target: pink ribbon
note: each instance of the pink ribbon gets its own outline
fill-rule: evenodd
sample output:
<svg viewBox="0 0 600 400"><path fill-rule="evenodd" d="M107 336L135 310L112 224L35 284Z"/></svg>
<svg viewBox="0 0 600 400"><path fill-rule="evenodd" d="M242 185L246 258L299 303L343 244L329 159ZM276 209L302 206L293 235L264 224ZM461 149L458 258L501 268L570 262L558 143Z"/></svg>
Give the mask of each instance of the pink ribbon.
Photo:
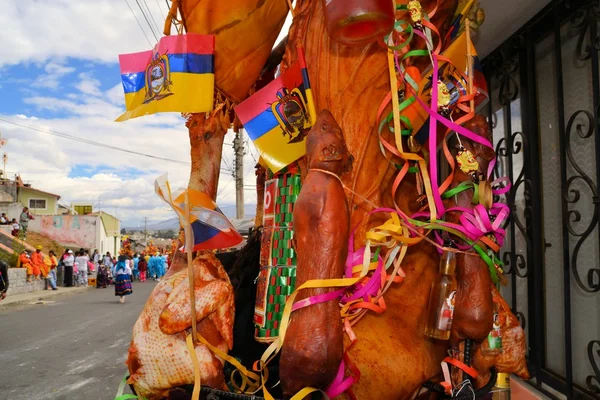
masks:
<svg viewBox="0 0 600 400"><path fill-rule="evenodd" d="M461 212L460 221L463 228L462 231L466 234L468 238L474 241L478 241L482 237L488 234L493 234L499 246L502 246L506 233L501 227L508 216L509 210L506 205L499 203L494 203L490 212L481 204L477 205L472 209L468 209L460 207L455 207L447 210ZM495 217L495 221L491 222L490 215Z"/></svg>
<svg viewBox="0 0 600 400"><path fill-rule="evenodd" d="M357 382L357 378L355 376L351 375L345 378L344 376L346 365L343 359L342 360L336 376L332 383L329 385L325 391L330 398L334 398L340 395L349 389L353 384Z"/></svg>

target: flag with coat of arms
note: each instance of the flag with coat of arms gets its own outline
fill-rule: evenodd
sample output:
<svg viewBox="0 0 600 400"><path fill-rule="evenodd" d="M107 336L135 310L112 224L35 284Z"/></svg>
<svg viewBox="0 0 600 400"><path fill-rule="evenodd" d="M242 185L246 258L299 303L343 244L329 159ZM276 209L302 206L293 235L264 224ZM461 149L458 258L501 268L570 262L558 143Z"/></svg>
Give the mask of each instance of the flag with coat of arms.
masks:
<svg viewBox="0 0 600 400"><path fill-rule="evenodd" d="M202 192L191 189L182 189L172 192L168 180L167 173L155 179L155 191L159 197L169 204L178 216L182 225L186 223L188 212L187 208L189 207L189 222L192 229L194 246L192 251L221 249L235 246L241 243L243 239L228 219L209 196ZM187 251L184 246L184 251Z"/></svg>

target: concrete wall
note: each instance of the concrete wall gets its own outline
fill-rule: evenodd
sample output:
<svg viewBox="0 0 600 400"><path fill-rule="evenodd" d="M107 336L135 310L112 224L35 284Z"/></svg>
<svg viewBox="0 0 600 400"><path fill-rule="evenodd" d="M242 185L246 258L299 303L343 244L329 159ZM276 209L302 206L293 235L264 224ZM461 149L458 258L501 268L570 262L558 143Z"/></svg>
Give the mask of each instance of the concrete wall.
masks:
<svg viewBox="0 0 600 400"><path fill-rule="evenodd" d="M100 219L95 216L63 215L44 215L36 217L36 219L29 222L29 230L42 234L52 239L65 246L72 247L80 247L88 249L93 249L97 248L97 228L101 223Z"/></svg>
<svg viewBox="0 0 600 400"><path fill-rule="evenodd" d="M30 213L37 215L52 215L57 214L57 199L55 196L48 194L39 192L34 190L30 190L26 187L21 187L19 191L19 199L20 203L29 208L29 199L42 199L46 200L46 209L36 209L30 208Z"/></svg>
<svg viewBox="0 0 600 400"><path fill-rule="evenodd" d="M34 280L30 283L26 282L27 277L25 268L11 268L8 270L9 284L9 288L6 295L11 295L27 293L44 290L45 286L44 280L40 280L38 281Z"/></svg>
<svg viewBox="0 0 600 400"><path fill-rule="evenodd" d="M13 202L17 201L17 188L16 184L2 180L1 182L0 180L0 190L2 193L2 198L7 200L2 200L4 201Z"/></svg>
<svg viewBox="0 0 600 400"><path fill-rule="evenodd" d="M100 212L99 214L102 219L107 235L112 236L120 236L120 220L111 215L104 212Z"/></svg>
<svg viewBox="0 0 600 400"><path fill-rule="evenodd" d="M21 203L11 202L13 203L0 203L0 213L6 213L9 219L16 218L18 222L23 207Z"/></svg>

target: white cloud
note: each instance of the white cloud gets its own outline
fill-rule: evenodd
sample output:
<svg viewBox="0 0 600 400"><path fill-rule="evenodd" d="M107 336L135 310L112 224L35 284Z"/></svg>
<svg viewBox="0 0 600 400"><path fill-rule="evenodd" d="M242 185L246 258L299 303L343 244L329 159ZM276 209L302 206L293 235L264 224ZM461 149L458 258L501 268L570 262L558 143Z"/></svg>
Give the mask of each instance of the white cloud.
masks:
<svg viewBox="0 0 600 400"><path fill-rule="evenodd" d="M54 62L50 62L45 65L44 69L47 73L38 76L32 84L32 86L52 89L56 89L59 87L61 79L65 76L75 71L75 68L66 66L59 63Z"/></svg>
<svg viewBox="0 0 600 400"><path fill-rule="evenodd" d="M42 1L23 0L19 1L4 1L0 18L0 43L3 43L0 65L13 65L23 62L42 62L53 59L70 57L105 62L118 62L118 54L142 51L152 47L142 33L126 3L122 0L84 1L74 2L70 0L46 0ZM158 25L162 26L167 9L165 2L147 2ZM134 0L128 0L150 39L153 46L155 41Z"/></svg>
<svg viewBox="0 0 600 400"><path fill-rule="evenodd" d="M101 94L100 88L101 84L100 81L94 78L88 73L81 73L78 75L80 80L75 86L82 93L90 95L97 96Z"/></svg>
<svg viewBox="0 0 600 400"><path fill-rule="evenodd" d="M117 63L119 54L148 50L155 42L135 2L128 0L150 39L149 45L124 0L83 1L59 0L23 0L4 2L0 18L0 43L4 44L0 61L0 71L15 65L43 65L45 73L36 78L23 81L20 89L28 108L19 111L19 115L3 115L0 111L0 117L36 127L74 135L86 139L147 154L189 162L189 140L183 119L176 113L155 115L121 123L113 122L123 111L123 93L120 83L104 92L91 71L102 69L101 63ZM189 176L189 165L157 160L81 143L0 122L0 131L10 140L4 150L9 153L8 172L19 172L35 187L62 195L62 203L88 201L109 212L114 213L126 223L136 223L146 216L154 222L173 216L167 206L154 194L153 181L160 174L168 172L173 187L186 186ZM235 187L231 174L221 173L217 202L227 211L234 211ZM147 2L158 25L162 27L167 6L161 2ZM254 159L250 152L244 158L246 185L254 186ZM224 145L222 169L229 169L234 157L232 147ZM57 96L41 95L27 86L57 89ZM71 58L84 61L82 71L76 71L65 62ZM90 166L91 172L78 177L72 172L77 165ZM246 204L255 203L255 192L249 190L245 192ZM225 141L231 144L233 136L230 132ZM74 72L80 72L76 79Z"/></svg>
<svg viewBox="0 0 600 400"><path fill-rule="evenodd" d="M122 84L117 84L112 88L105 93L105 95L109 102L116 105L122 105L124 100L123 101L124 97L123 88Z"/></svg>
<svg viewBox="0 0 600 400"><path fill-rule="evenodd" d="M189 176L189 165L159 160L77 142L48 134L0 122L0 130L9 140L4 149L9 154L8 173L20 173L25 181L29 181L34 187L61 195L63 203L87 201L111 213L115 213L126 224L134 224L148 216L154 223L173 216L167 205L154 194L153 180L166 171L174 188L186 186ZM99 97L84 93L68 100L51 97L31 97L24 100L38 110L66 113L71 117L44 118L21 114L0 117L22 124L42 129L73 135L81 138L146 154L189 162L189 138L183 120L177 113L153 115L117 124L114 120L124 110L116 105L117 89L113 88L99 93ZM235 197L235 186L231 174L221 172L217 202L227 211L234 211ZM255 186L254 170L256 151L248 139L250 149L244 159L246 185ZM224 145L223 150L224 156L221 168L228 170L234 158L232 146ZM254 190L246 190L245 195L246 204L257 203ZM71 173L76 166L88 166L88 173L77 176ZM233 133L227 133L225 142L231 144Z"/></svg>

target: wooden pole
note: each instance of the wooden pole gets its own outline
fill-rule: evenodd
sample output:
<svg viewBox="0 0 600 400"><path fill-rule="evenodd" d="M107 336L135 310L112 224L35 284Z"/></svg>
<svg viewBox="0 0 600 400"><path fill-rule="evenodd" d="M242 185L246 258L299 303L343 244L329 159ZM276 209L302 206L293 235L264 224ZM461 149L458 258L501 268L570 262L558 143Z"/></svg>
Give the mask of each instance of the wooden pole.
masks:
<svg viewBox="0 0 600 400"><path fill-rule="evenodd" d="M471 39L470 21L465 15L465 31L467 43L467 54L468 76L468 84L469 94L472 95L474 94L473 67L473 60L472 49L473 47ZM470 109L473 114L475 111L475 103L474 98L470 100Z"/></svg>

